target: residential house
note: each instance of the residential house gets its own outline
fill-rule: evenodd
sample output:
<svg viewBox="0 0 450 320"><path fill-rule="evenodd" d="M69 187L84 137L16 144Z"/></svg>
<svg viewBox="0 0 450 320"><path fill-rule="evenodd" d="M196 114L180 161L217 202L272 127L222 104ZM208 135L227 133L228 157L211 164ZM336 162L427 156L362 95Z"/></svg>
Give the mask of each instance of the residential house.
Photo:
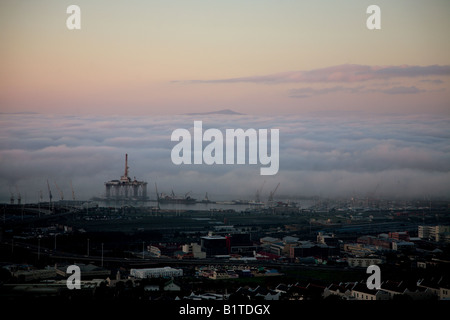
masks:
<svg viewBox="0 0 450 320"><path fill-rule="evenodd" d="M358 283L360 282L356 283L352 289L352 297L357 300L388 300L391 298L390 297L389 293L383 290L379 289L368 289L366 283Z"/></svg>
<svg viewBox="0 0 450 320"><path fill-rule="evenodd" d="M330 295L334 295L338 296L342 299L347 300L351 300L353 299L352 294L352 290L356 283L357 282L350 282L344 283L340 282L342 283L333 283L324 289L323 297L326 298L330 296Z"/></svg>

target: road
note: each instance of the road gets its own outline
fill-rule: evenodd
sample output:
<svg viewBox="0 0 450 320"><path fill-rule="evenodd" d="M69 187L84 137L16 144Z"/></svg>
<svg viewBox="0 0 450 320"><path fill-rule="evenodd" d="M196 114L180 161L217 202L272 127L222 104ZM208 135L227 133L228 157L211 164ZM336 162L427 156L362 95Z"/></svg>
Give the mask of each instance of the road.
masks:
<svg viewBox="0 0 450 320"><path fill-rule="evenodd" d="M61 261L75 263L83 263L87 264L92 263L101 266L103 261L103 266L126 266L136 268L143 268L165 266L181 267L186 266L203 266L207 265L216 266L226 266L247 265L253 267L263 267L277 269L289 270L293 269L298 270L321 270L325 271L340 270L348 270L347 266L311 265L297 263L268 260L247 260L211 259L177 259L165 257L157 258L127 258L92 255L83 255L67 252L63 252L27 243L19 242L14 241L14 247L20 247L29 250L31 254L38 256L43 259L44 257L55 261ZM4 245L11 246L11 243L3 242Z"/></svg>

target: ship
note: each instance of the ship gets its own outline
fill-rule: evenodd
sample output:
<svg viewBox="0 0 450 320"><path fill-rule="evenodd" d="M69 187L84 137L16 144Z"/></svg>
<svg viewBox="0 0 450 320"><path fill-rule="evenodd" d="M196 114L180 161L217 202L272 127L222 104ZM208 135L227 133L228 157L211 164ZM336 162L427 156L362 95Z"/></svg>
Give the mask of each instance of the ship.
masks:
<svg viewBox="0 0 450 320"><path fill-rule="evenodd" d="M175 195L174 191L172 190L171 194L160 193L159 194L155 183L156 190L156 194L158 203L164 204L168 203L183 204L194 204L198 201L190 196L189 197L190 192L187 193L183 196L179 196Z"/></svg>
<svg viewBox="0 0 450 320"><path fill-rule="evenodd" d="M202 203L207 204L212 203L216 203L213 201L209 200L208 196L208 192L207 194L206 192L205 197L204 199L199 202Z"/></svg>

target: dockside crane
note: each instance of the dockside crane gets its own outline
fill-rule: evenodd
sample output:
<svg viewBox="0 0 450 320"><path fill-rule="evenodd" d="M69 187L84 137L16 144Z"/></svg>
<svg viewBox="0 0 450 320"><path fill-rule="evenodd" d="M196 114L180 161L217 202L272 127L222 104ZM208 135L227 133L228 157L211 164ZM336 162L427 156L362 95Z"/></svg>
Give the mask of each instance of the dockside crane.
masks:
<svg viewBox="0 0 450 320"><path fill-rule="evenodd" d="M60 199L63 200L64 200L64 197L63 192L59 187L56 182L54 182L57 189L60 194Z"/></svg>
<svg viewBox="0 0 450 320"><path fill-rule="evenodd" d="M266 181L264 179L264 181L259 189L257 189L256 194L255 201L259 203L261 201L260 199L262 191Z"/></svg>
<svg viewBox="0 0 450 320"><path fill-rule="evenodd" d="M159 211L160 208L160 200L158 191L156 181L155 184L155 189L157 200L157 207Z"/></svg>
<svg viewBox="0 0 450 320"><path fill-rule="evenodd" d="M158 205L159 203L159 195L157 187L157 185L155 182L155 189Z"/></svg>
<svg viewBox="0 0 450 320"><path fill-rule="evenodd" d="M268 201L269 203L269 204L273 203L273 198L280 184L279 182L276 187L273 191L270 192Z"/></svg>
<svg viewBox="0 0 450 320"><path fill-rule="evenodd" d="M49 196L49 201L51 204L52 200L52 195L50 187L48 180L47 181L48 190Z"/></svg>
<svg viewBox="0 0 450 320"><path fill-rule="evenodd" d="M53 212L53 208L52 195L48 179L47 180L47 184L49 196L49 211L52 212Z"/></svg>
<svg viewBox="0 0 450 320"><path fill-rule="evenodd" d="M72 181L70 181L70 184L72 192L72 200L76 201L75 200L75 194L74 189L72 183Z"/></svg>
<svg viewBox="0 0 450 320"><path fill-rule="evenodd" d="M17 197L17 204L19 204L20 206L21 202L21 195L16 185Z"/></svg>
<svg viewBox="0 0 450 320"><path fill-rule="evenodd" d="M9 187L10 195L11 193L10 200L10 204L14 204L15 198L14 199L14 194L11 189L11 187Z"/></svg>

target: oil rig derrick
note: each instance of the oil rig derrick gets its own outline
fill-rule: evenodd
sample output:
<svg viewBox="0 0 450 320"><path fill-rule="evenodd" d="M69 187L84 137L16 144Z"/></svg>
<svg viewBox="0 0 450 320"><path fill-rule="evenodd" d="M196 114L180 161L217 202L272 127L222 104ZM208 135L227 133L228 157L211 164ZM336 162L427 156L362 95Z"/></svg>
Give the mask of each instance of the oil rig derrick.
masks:
<svg viewBox="0 0 450 320"><path fill-rule="evenodd" d="M136 180L136 176L132 180L128 175L129 168L128 165L128 154L125 154L125 168L124 173L119 180L112 180L105 182L105 186L106 190L105 195L107 200L148 200L147 191L147 182L141 181Z"/></svg>

